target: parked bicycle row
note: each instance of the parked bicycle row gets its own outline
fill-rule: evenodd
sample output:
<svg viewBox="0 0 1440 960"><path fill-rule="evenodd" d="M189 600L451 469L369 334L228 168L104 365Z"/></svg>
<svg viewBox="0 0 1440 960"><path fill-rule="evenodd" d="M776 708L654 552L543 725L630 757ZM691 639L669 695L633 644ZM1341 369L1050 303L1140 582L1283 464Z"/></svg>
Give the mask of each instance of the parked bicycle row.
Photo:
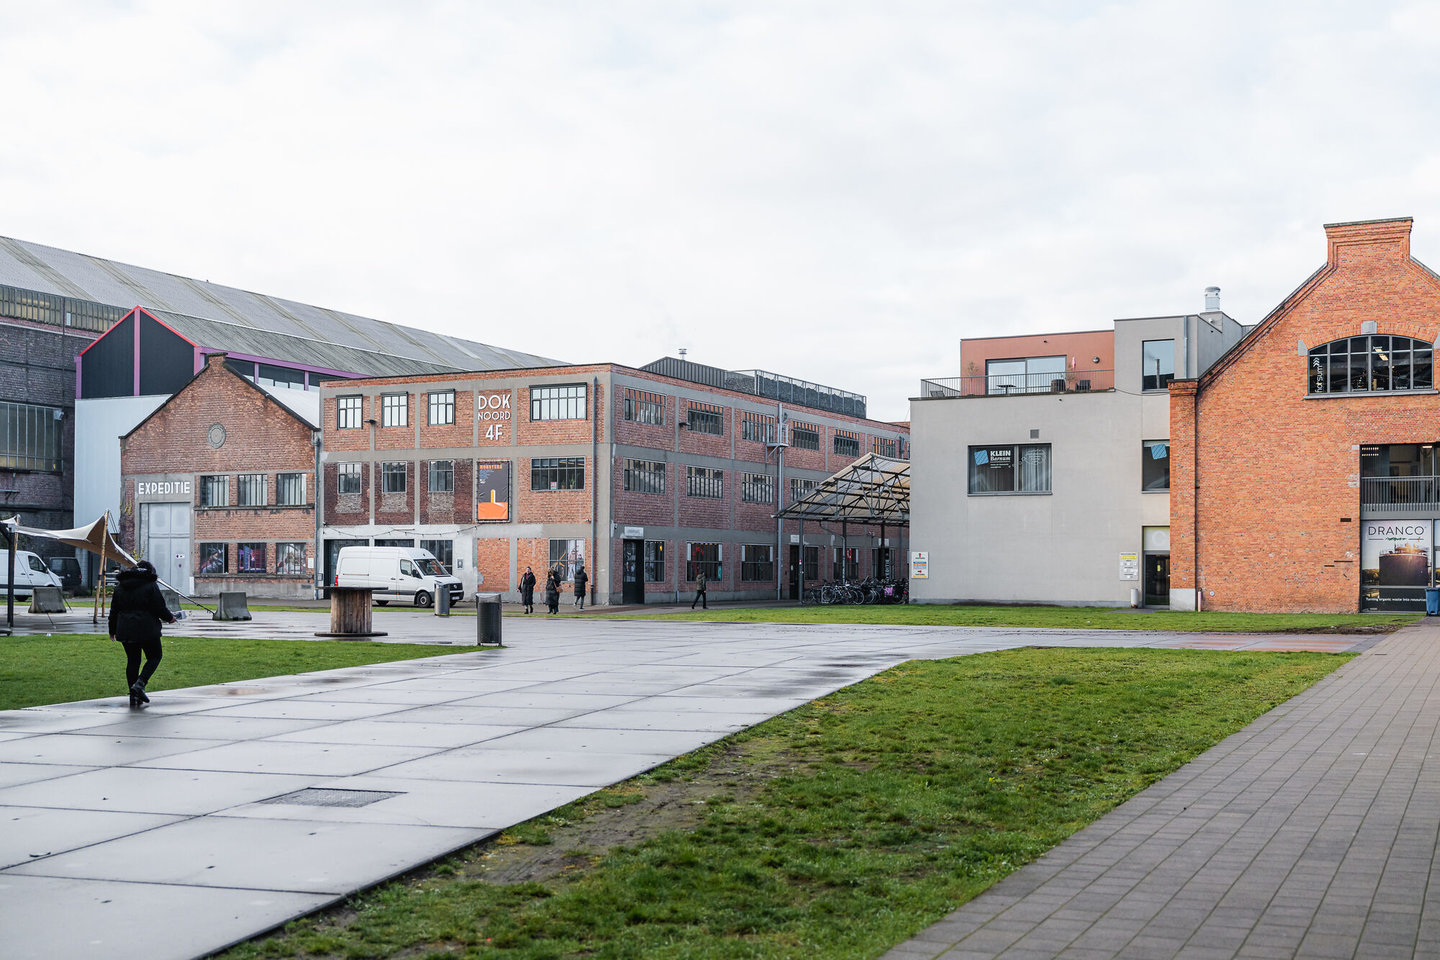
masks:
<svg viewBox="0 0 1440 960"><path fill-rule="evenodd" d="M886 579L868 578L857 582L826 582L806 590L803 599L803 604L881 604L906 602L908 594L908 584L904 578Z"/></svg>

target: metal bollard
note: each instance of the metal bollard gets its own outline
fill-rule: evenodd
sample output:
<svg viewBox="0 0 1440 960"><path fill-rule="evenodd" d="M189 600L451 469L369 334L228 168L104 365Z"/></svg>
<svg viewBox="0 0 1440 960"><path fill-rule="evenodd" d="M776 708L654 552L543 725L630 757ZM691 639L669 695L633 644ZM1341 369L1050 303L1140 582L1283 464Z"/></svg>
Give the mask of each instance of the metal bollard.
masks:
<svg viewBox="0 0 1440 960"><path fill-rule="evenodd" d="M501 645L501 607L499 594L476 594L477 644L486 644Z"/></svg>
<svg viewBox="0 0 1440 960"><path fill-rule="evenodd" d="M435 606L435 615L448 617L450 614L450 606L451 594L448 585L441 585L436 589Z"/></svg>

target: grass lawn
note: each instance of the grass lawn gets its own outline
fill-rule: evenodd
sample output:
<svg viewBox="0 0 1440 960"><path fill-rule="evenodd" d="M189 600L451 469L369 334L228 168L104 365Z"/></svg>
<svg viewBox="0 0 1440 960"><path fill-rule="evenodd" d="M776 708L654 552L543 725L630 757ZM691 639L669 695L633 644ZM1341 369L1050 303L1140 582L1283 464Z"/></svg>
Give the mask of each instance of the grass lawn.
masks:
<svg viewBox="0 0 1440 960"><path fill-rule="evenodd" d="M871 958L911 936L1129 797L1344 663L1347 656L1322 654L1048 648L982 654L945 661L908 663L508 832L498 838L225 954L231 960L277 957L552 958Z"/></svg>
<svg viewBox="0 0 1440 960"><path fill-rule="evenodd" d="M311 641L168 637L163 640L164 659L148 688L150 692L375 663L465 652L448 646L317 640ZM125 654L121 644L93 634L61 634L53 636L21 635L0 638L0 710L113 696L125 697Z"/></svg>
<svg viewBox="0 0 1440 960"><path fill-rule="evenodd" d="M623 613L626 618L641 617L734 622L880 624L950 626L983 626L1070 629L1103 629L1202 632L1277 632L1356 633L1385 632L1422 618L1424 614L1265 614L1126 609L1091 607L942 605L934 604L906 604L902 605L846 605L750 607L738 606L665 614Z"/></svg>

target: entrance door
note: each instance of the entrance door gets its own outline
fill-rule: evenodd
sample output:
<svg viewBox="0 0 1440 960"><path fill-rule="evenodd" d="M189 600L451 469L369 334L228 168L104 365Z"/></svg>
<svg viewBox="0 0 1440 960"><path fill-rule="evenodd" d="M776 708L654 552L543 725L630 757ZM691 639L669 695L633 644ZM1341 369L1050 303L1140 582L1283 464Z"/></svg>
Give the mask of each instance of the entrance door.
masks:
<svg viewBox="0 0 1440 960"><path fill-rule="evenodd" d="M1145 605L1150 607L1163 606L1168 607L1170 599L1170 555L1146 553L1144 558L1145 568L1144 577Z"/></svg>
<svg viewBox="0 0 1440 960"><path fill-rule="evenodd" d="M192 505L188 502L173 503L143 503L141 521L144 534L144 559L148 559L155 567L160 579L178 591L185 593L192 592L190 561Z"/></svg>
<svg viewBox="0 0 1440 960"><path fill-rule="evenodd" d="M643 540L627 539L622 541L622 603L627 604L644 604L643 556Z"/></svg>
<svg viewBox="0 0 1440 960"><path fill-rule="evenodd" d="M800 572L801 554L801 546L797 544L791 544L789 550L788 576L789 592L789 600L798 601L801 596Z"/></svg>

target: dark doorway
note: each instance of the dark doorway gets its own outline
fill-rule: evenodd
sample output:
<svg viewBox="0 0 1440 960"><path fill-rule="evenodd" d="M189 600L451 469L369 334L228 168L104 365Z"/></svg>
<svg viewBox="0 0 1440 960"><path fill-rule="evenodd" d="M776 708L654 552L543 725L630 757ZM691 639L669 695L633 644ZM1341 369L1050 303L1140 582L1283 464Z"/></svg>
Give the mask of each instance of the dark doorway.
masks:
<svg viewBox="0 0 1440 960"><path fill-rule="evenodd" d="M1144 558L1145 568L1144 579L1145 603L1146 607L1168 607L1170 599L1170 554L1153 554L1147 553Z"/></svg>
<svg viewBox="0 0 1440 960"><path fill-rule="evenodd" d="M643 552L644 540L632 539L622 540L622 603L627 604L641 604L645 603Z"/></svg>
<svg viewBox="0 0 1440 960"><path fill-rule="evenodd" d="M800 545L792 544L789 549L788 578L788 591L789 599L796 602L801 598L800 569Z"/></svg>

